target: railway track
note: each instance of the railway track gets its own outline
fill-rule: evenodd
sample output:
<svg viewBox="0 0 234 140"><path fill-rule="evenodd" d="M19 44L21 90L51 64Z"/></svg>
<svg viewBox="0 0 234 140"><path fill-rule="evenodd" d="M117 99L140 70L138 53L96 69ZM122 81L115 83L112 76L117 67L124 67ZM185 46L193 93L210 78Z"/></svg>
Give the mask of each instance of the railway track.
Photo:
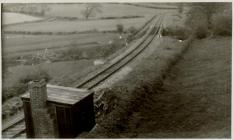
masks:
<svg viewBox="0 0 234 140"><path fill-rule="evenodd" d="M2 131L2 137L5 138L15 138L22 134L23 133L24 133L26 128L25 127L25 122L23 117L22 119L21 119L16 123L13 124L7 128L3 130Z"/></svg>
<svg viewBox="0 0 234 140"><path fill-rule="evenodd" d="M105 80L120 69L127 64L141 53L152 41L158 33L160 29L162 23L163 17L161 16L156 18L158 18L158 19L155 24L151 24L152 26L149 24L156 21L153 20L157 17L156 16L154 16L145 24L140 29L134 36L136 36L145 30L147 30L147 33L142 37L137 45L133 47L128 50L120 57L107 65L103 66L103 68L97 71L93 74L88 76L80 82L75 84L74 87L78 88L82 88L91 89L95 87ZM26 137L25 130L25 125L24 116L20 116L20 117L9 125L3 128L2 129L2 138L24 138Z"/></svg>
<svg viewBox="0 0 234 140"><path fill-rule="evenodd" d="M136 57L150 44L157 34L159 32L163 18L164 17L159 17L158 21L157 22L153 27L152 25L146 34L142 39L141 42L128 51L127 51L118 59L116 59L116 61L106 65L101 69L94 74L89 75L83 80L74 86L77 88L81 88L92 89L98 85L116 72L120 69L127 64ZM152 32L153 30L153 34Z"/></svg>

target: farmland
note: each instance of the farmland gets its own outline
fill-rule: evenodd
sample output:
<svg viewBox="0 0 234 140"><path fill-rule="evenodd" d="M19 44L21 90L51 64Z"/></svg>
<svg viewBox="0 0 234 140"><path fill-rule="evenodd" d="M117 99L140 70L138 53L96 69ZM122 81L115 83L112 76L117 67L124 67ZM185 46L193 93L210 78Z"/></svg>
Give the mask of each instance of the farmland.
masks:
<svg viewBox="0 0 234 140"><path fill-rule="evenodd" d="M4 72L3 87L3 94L4 102L3 107L4 117L14 114L17 107L17 110L19 106L15 107L12 103L16 101L15 98L19 98L20 92L15 93L15 90L19 88L19 82L28 75L40 70L46 71L51 78L49 83L59 85L69 86L83 76L101 66L95 64L95 61L105 62L106 59L125 46L124 41L129 34L127 33L130 26L136 30L140 28L153 16L160 13L160 10L139 7L122 4L101 4L101 5L102 12L96 14L86 19L84 17L81 12L86 5L84 4L46 4L48 10L41 12L40 10L40 6L19 4L6 5L10 10L5 8L3 22L3 32L2 43ZM117 25L122 25L124 33L119 33L117 29ZM35 11L30 13L30 7L34 7ZM24 11L19 11L23 9Z"/></svg>
<svg viewBox="0 0 234 140"><path fill-rule="evenodd" d="M2 16L2 22L3 20L2 24L4 25L13 24L25 22L30 22L35 21L42 20L42 18L28 15L17 13L3 13Z"/></svg>
<svg viewBox="0 0 234 140"><path fill-rule="evenodd" d="M3 26L3 31L5 32L3 36L3 49L5 55L6 53L8 57L11 56L24 55L34 53L35 55L35 51L54 48L52 49L60 50L73 45L80 46L85 46L95 44L95 43L101 45L106 43L114 37L115 39L115 33L107 33L105 34L99 33L100 31L104 32L109 31L116 31L116 24L122 24L126 30L131 27L139 28L151 17L158 11L154 9L144 8L133 6L121 4L105 4L101 4L102 12L97 14L89 20L85 20L82 16L81 11L85 8L85 4L47 4L50 10L45 12L44 16L35 16L37 17L16 13L8 12L4 13L5 18L3 18L4 22L9 23L13 23L10 21L17 19L16 17L19 15L28 17L28 19L21 18L21 22L13 21L18 24ZM65 19L61 19L57 17L76 17L79 18L75 20ZM141 16L136 18L124 19L126 18L120 19L125 16ZM111 17L114 19L100 19L100 17ZM41 20L33 20L38 18ZM10 7L9 5L4 7ZM13 7L16 5L10 5ZM128 11L126 15L126 10ZM22 10L22 4L21 7Z"/></svg>
<svg viewBox="0 0 234 140"><path fill-rule="evenodd" d="M153 9L145 8L134 6L129 5L122 3L124 4L112 3L100 3L100 6L102 10L103 11L99 13L94 16L92 16L93 19L97 19L103 17L116 17L131 16L135 15L140 16L150 16L154 14L156 13L154 12L162 12L162 10ZM85 9L86 4L82 3L70 3L64 4L60 3L62 4L46 4L48 10L46 10L42 17L76 17L80 19L84 19L84 18L81 11ZM21 11L19 10L15 10L16 8L21 9L26 5L20 4L16 5L12 5L8 4L3 6L5 10L5 11L10 12L14 11L12 9L15 11ZM45 6L42 4L27 4L29 5L32 7L33 7L39 11L39 9L43 6Z"/></svg>
<svg viewBox="0 0 234 140"><path fill-rule="evenodd" d="M114 30L117 23L118 24L123 24L127 28L131 26L139 27L141 25L154 14L165 12L169 13L173 13L175 10L171 10L153 9L123 4L106 3L102 3L100 6L102 12L96 14L90 17L90 20L85 20L82 12L85 8L86 4L47 4L49 10L45 12L46 13L40 17L46 19L45 21L28 23L15 25L10 25L3 28L4 31L13 32L21 31L30 32L81 32L89 30L96 30L100 31L107 30ZM125 19L126 17L131 19ZM15 17L8 17L11 18Z"/></svg>
<svg viewBox="0 0 234 140"><path fill-rule="evenodd" d="M110 19L104 20L89 20L87 21L83 20L79 21L49 21L33 23L29 23L17 25L8 26L2 29L5 31L18 32L18 31L33 32L81 32L93 30L104 31L108 31L115 30L116 28L116 24L122 24L127 28L129 28L131 26L140 27L143 23L149 19L150 18L135 18L130 20L128 19L118 19L108 20Z"/></svg>
<svg viewBox="0 0 234 140"><path fill-rule="evenodd" d="M110 40L117 37L117 35L112 33L100 33L96 32L98 33L86 34L65 35L52 35L54 36L48 35L19 35L11 34L4 36L3 41L3 45L8 47L5 48L4 46L3 50L4 54L5 54L9 57L13 56L30 54L34 53L34 54L41 50L48 49L53 49L53 51L61 49L66 49L66 47L77 44L77 46L85 46L94 44L98 45L99 44L101 45L106 43Z"/></svg>

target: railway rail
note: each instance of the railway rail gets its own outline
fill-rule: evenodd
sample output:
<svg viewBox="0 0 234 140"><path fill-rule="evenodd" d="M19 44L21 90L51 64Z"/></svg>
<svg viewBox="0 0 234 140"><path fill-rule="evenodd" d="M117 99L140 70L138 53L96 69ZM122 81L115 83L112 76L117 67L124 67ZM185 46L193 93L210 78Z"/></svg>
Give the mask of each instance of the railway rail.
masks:
<svg viewBox="0 0 234 140"><path fill-rule="evenodd" d="M136 32L134 36L138 35L142 32L147 31L145 35L140 39L139 38L139 43L134 46L125 52L119 57L110 63L106 65L104 65L101 69L96 71L90 75L89 75L84 79L80 82L75 84L74 87L79 88L93 89L95 87L112 75L123 67L131 61L140 54L143 50L147 48L147 47L152 41L158 33L159 32L162 25L163 17L164 16L157 17L158 16L154 16L146 23ZM14 121L10 124L2 128L2 137L5 138L21 138L26 137L25 132L25 125L24 116L20 116L17 120ZM151 23L156 21L153 20L157 18L158 18L156 22L157 23Z"/></svg>
<svg viewBox="0 0 234 140"><path fill-rule="evenodd" d="M84 79L82 81L75 85L76 88L81 88L92 89L98 85L112 75L117 71L127 64L141 53L152 41L160 30L162 21L163 20L162 18L164 17L159 17L158 21L157 21L156 25L150 27L150 28L146 34L142 39L140 43L135 46L128 51L127 51L117 59L116 60L116 61L111 63L104 66L98 71L94 74L89 75ZM153 30L153 35L152 33Z"/></svg>

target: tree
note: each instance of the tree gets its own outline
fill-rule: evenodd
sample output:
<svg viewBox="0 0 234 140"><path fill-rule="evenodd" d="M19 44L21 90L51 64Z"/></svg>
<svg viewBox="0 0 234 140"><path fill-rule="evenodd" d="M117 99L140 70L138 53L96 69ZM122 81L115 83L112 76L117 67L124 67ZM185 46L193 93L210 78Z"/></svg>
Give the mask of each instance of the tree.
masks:
<svg viewBox="0 0 234 140"><path fill-rule="evenodd" d="M41 9L39 13L42 15L40 16L44 16L46 13L47 12L51 10L49 6L46 4L42 4L41 7Z"/></svg>
<svg viewBox="0 0 234 140"><path fill-rule="evenodd" d="M178 10L179 14L182 14L184 9L183 3L178 3Z"/></svg>
<svg viewBox="0 0 234 140"><path fill-rule="evenodd" d="M194 20L196 19L198 21L202 18L203 21L206 20L208 28L209 27L210 27L212 22L211 19L212 19L212 15L214 15L221 7L222 9L223 4L219 3L210 2L208 3L193 3L191 8L189 12L188 13L188 21L190 20Z"/></svg>
<svg viewBox="0 0 234 140"><path fill-rule="evenodd" d="M122 34L124 30L124 26L121 24L117 24L116 27L117 28L117 32L121 34L121 32Z"/></svg>
<svg viewBox="0 0 234 140"><path fill-rule="evenodd" d="M208 34L212 34L211 33L214 23L212 23L212 20L217 13L223 12L223 11L225 4L221 3L215 3L211 2L213 3L192 3L189 11L187 14L187 18L185 23L190 30L192 34L196 36L198 38L203 38L207 36Z"/></svg>
<svg viewBox="0 0 234 140"><path fill-rule="evenodd" d="M101 5L97 3L87 3L85 8L81 13L85 18L86 19L87 19L92 16L94 16L98 13L101 13L102 12L101 7Z"/></svg>

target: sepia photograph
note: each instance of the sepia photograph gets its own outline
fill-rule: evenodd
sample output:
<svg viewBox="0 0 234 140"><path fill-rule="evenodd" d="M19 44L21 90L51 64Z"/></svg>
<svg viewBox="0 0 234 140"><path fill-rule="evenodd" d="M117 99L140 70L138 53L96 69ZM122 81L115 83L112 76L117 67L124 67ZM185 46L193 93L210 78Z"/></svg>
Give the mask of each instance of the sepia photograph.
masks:
<svg viewBox="0 0 234 140"><path fill-rule="evenodd" d="M2 139L53 138L57 139L66 138L76 139L93 138L103 138L107 139L120 138L151 138L155 139L164 138L184 138L188 139L201 138L220 138L231 139L231 100L232 34L232 2L160 2L156 1L146 2L135 2L131 1L121 2L114 1L106 2L99 1L95 2L67 2L36 2L1 3L1 49L2 77L1 81L2 103Z"/></svg>

